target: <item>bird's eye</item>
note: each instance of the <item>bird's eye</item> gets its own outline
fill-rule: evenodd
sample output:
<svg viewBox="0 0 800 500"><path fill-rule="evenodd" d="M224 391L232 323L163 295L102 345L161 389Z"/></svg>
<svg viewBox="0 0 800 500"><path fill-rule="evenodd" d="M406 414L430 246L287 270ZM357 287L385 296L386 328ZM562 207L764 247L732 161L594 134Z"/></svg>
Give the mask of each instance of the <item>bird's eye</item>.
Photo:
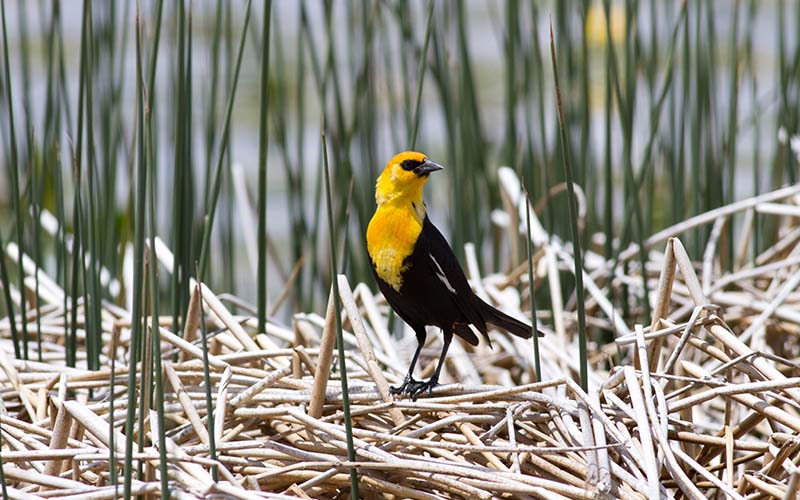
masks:
<svg viewBox="0 0 800 500"><path fill-rule="evenodd" d="M412 171L423 163L417 160L413 160L409 159L410 160L404 160L404 161L400 163L400 165L404 170L408 171Z"/></svg>

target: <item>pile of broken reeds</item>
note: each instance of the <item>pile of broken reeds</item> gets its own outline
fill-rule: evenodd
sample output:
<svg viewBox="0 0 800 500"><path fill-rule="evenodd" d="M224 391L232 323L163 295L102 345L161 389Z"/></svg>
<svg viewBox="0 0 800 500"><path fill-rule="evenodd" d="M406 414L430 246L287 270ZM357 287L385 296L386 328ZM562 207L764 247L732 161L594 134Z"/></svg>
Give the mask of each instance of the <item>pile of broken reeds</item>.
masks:
<svg viewBox="0 0 800 500"><path fill-rule="evenodd" d="M530 342L493 333L494 350L454 342L438 389L416 401L392 399L387 388L401 381L416 343L413 334L398 338L388 333L386 303L362 283L353 288L340 276L351 414L357 462L348 462L339 373L335 369L333 314L296 314L291 327L269 322L266 332L254 335L255 318L237 316L205 285L194 284L186 328L173 332L171 319L162 319L159 329L165 386L165 429L160 429L148 396L136 416L133 495L158 492L159 433L164 433L171 487L187 496L342 498L350 494L349 469L356 467L362 498L520 498L797 498L800 452L800 316L798 312L800 272L799 186L793 186L703 214L645 240L645 288L635 247L621 253L622 267L588 251L585 270L587 325L615 332L615 343L590 346L588 393L575 380L578 370L574 301L560 302L561 273L572 272L571 250L531 221L537 286L546 281L553 292L552 309L538 316L548 335L539 341L543 382L536 382ZM29 331L42 330L41 354L33 343L29 361L13 359L8 318L0 321L0 373L3 474L9 498L113 499L123 478L126 408L140 405L140 395L127 393L128 369L136 369L147 395L153 383L146 368L127 366L132 314L123 307L108 305L102 310L103 344L100 371L87 371L83 351L76 368L66 367L64 291L41 275L39 315L27 317ZM473 249L467 249L467 267L476 292L514 314L528 309L527 267L480 279ZM648 289L653 312L646 325L627 324L608 296L624 291L639 298ZM774 217L777 242L766 252L747 258L755 215ZM511 170L501 171L506 205L506 226L516 233L520 219L519 186ZM679 238L685 231L713 223L703 262L691 262ZM724 226L738 217L741 235L733 263L721 263L715 250ZM422 377L430 376L441 346L440 335L431 335L422 358ZM208 424L204 367L210 368L213 427ZM207 357L200 340L201 323L210 331ZM166 248L157 249L165 269L172 269ZM32 299L33 286L22 294L12 289L14 300Z"/></svg>

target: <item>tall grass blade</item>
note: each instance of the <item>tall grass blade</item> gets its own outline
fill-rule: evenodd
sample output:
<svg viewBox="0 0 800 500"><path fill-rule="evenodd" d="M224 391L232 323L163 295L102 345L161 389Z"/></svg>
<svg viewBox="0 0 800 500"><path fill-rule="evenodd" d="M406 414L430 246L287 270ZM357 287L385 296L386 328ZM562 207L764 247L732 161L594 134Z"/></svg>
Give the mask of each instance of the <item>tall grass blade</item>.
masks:
<svg viewBox="0 0 800 500"><path fill-rule="evenodd" d="M115 492L119 492L118 483L118 461L115 438L116 431L115 418L110 416L108 429L109 435L109 478L111 485L115 488ZM108 409L109 415L113 416L115 410L116 364L117 342L118 336L112 336L111 344L109 347L109 359L110 365L109 386L110 384Z"/></svg>
<svg viewBox="0 0 800 500"><path fill-rule="evenodd" d="M69 301L67 271L66 212L62 161L60 143L57 133L61 125L63 105L58 93L59 89L63 88L62 74L56 75L57 71L56 64L63 61L62 39L60 35L60 2L54 1L49 35L48 52L48 86L51 82L58 83L48 90L48 104L45 111L45 121L51 126L46 129L45 143L51 151L53 156L50 165L55 186L55 211L58 224L58 233L56 237L56 280L61 282L64 293L62 306L65 312L69 311ZM68 367L71 357L70 326L66 313L63 328L66 360Z"/></svg>
<svg viewBox="0 0 800 500"><path fill-rule="evenodd" d="M215 427L214 413L213 409L211 391L211 383L208 353L209 355L208 337L205 319L202 290L202 281L199 272L199 266L196 262L197 282L195 289L198 299L200 322L200 326L203 355L203 373L207 413L207 429L209 437L209 452L211 460L217 461ZM211 468L211 473L214 480L218 482L218 467L214 464Z"/></svg>
<svg viewBox="0 0 800 500"><path fill-rule="evenodd" d="M614 189L613 169L612 132L613 98L611 78L606 78L605 83L604 131L604 206L605 254L606 259L610 259L613 254L614 248L614 215L613 211ZM610 66L612 62L610 48L607 48L605 56L606 67Z"/></svg>
<svg viewBox="0 0 800 500"><path fill-rule="evenodd" d="M257 276L258 285L257 298L258 332L266 332L267 300L267 256L266 247L267 163L268 136L269 74L270 28L272 0L264 0L263 26L262 30L260 100L259 144L258 187L258 224L257 233L258 253Z"/></svg>
<svg viewBox="0 0 800 500"><path fill-rule="evenodd" d="M172 293L172 314L174 331L181 332L181 319L184 315L187 292L183 278L189 271L186 265L186 258L191 250L191 242L184 237L185 228L191 228L191 207L187 198L188 171L192 168L188 163L187 154L191 146L191 137L187 130L191 125L191 111L188 85L186 34L186 19L185 2L182 0L174 4L178 21L177 46L177 68L176 75L177 87L175 103L175 139L173 174L175 190L172 213L172 246L174 254L173 272L171 277Z"/></svg>
<svg viewBox="0 0 800 500"><path fill-rule="evenodd" d="M154 161L147 162L148 158L155 158L152 152L153 146L152 121L149 116L154 108L148 100L145 110L144 127L139 130L145 133L141 138L146 149L140 149L140 153L147 153L144 158L145 164L142 168L149 171L149 226L150 231L149 260L149 274L151 309L151 317L150 335L152 343L152 348L154 391L154 398L157 414L158 430L159 473L161 487L160 491L162 500L167 500L170 496L168 472L167 468L166 433L164 411L164 392L162 362L161 337L159 325L160 310L159 293L159 279L158 272L159 264L156 247L157 225L157 207L156 203L157 181L157 166ZM177 190L182 190L184 186L176 185ZM140 419L144 420L144 415L140 415ZM183 9L182 1L179 8ZM148 99L152 98L149 93Z"/></svg>
<svg viewBox="0 0 800 500"><path fill-rule="evenodd" d="M527 189L525 189L526 217L526 257L528 265L529 296L531 312L531 319L532 337L534 361L534 366L536 377L536 382L542 382L542 377L538 338L538 332L535 295L534 273L532 257L530 217L530 201Z"/></svg>
<svg viewBox="0 0 800 500"><path fill-rule="evenodd" d="M734 16L730 46L731 54L730 97L728 124L728 131L726 140L727 156L727 181L722 203L731 203L735 201L736 157L737 148L738 114L740 67L739 47L738 43L739 31L739 23L741 0L735 0ZM727 230L727 267L728 271L732 271L734 262L734 227L733 223L727 223Z"/></svg>
<svg viewBox="0 0 800 500"><path fill-rule="evenodd" d="M82 224L80 216L81 212L81 201L80 190L76 188L80 183L80 167L75 150L71 148L73 171L75 175L75 190L73 198L73 224L72 257L70 277L70 306L69 310L70 318L69 324L70 328L66 344L66 359L68 367L76 367L78 344L77 339L78 315L79 280L81 275L80 271L83 267L81 262L82 246L81 230ZM83 114L79 111L79 116ZM82 109L82 105L78 107Z"/></svg>
<svg viewBox="0 0 800 500"><path fill-rule="evenodd" d="M138 157L136 177L136 190L134 224L134 277L132 322L129 355L128 393L131 400L135 400L137 376L136 364L143 358L143 354L137 351L141 342L143 313L142 303L143 297L142 289L144 269L145 207L147 174L145 157L144 106L141 43L141 22L138 1L135 18L136 42L136 93L137 111L136 115L137 133L137 151ZM127 407L125 430L126 441L125 445L124 480L123 497L127 500L131 499L131 493L133 470L133 443L136 406L132 404ZM145 415L139 415L142 420Z"/></svg>
<svg viewBox="0 0 800 500"><path fill-rule="evenodd" d="M435 2L430 1L429 6L426 27L424 44L421 52L417 74L418 78L416 94L413 121L413 125L409 135L409 140L408 142L410 150L415 150L420 117L420 109L425 73L427 66L427 59L428 49L430 41L432 29L432 22Z"/></svg>
<svg viewBox="0 0 800 500"><path fill-rule="evenodd" d="M88 212L83 227L85 231L84 238L88 245L88 251L91 256L88 263L88 279L84 281L85 296L89 298L84 305L87 310L87 329L86 333L87 359L87 365L90 370L95 370L99 369L100 350L102 330L101 319L101 312L102 300L100 294L99 271L101 253L99 248L97 223L98 219L97 214L96 200L99 187L97 180L97 171L94 135L94 67L95 49L92 8L92 0L86 0L84 15L88 17L86 37L85 65L81 66L85 72L86 86L85 114L86 118L87 162L87 187L86 198L88 202Z"/></svg>
<svg viewBox="0 0 800 500"><path fill-rule="evenodd" d="M545 101L544 76L544 72L538 69L544 67L544 62L542 56L542 48L540 44L538 33L534 33L533 37L533 59L532 64L535 69L536 83L537 113L541 152L543 168L541 168L542 186L543 193L546 193L551 186L551 174L548 167L550 163L550 157L548 150L547 123L545 113L546 106ZM548 233L552 233L555 228L555 215L554 210L548 208L546 211L546 218ZM532 12L531 21L532 25L536 26L539 18L536 3L531 3Z"/></svg>
<svg viewBox="0 0 800 500"><path fill-rule="evenodd" d="M222 12L223 0L217 0L214 17L214 27L211 38L211 46L210 50L211 56L209 100L210 105L208 106L205 127L205 178L203 198L205 204L209 198L209 191L210 184L207 180L212 178L212 163L214 143L214 135L218 126L217 121L217 101L219 81L219 58L223 16Z"/></svg>
<svg viewBox="0 0 800 500"><path fill-rule="evenodd" d="M30 188L31 212L34 222L32 229L32 251L34 259L34 301L36 324L37 356L39 362L43 361L42 335L41 312L40 279L40 264L42 261L42 250L41 233L39 220L40 220L42 182L39 177L45 177L40 174L42 170L38 157L35 162L32 162L30 170Z"/></svg>
<svg viewBox="0 0 800 500"><path fill-rule="evenodd" d="M550 49L557 103L557 110L562 150L562 158L565 176L568 189L569 213L574 256L574 270L576 285L578 324L578 337L581 386L584 390L588 390L588 370L584 288L583 283L583 269L581 244L577 216L577 204L573 182L573 177L569 159L567 138L565 128L561 91L559 83L554 38L551 19L550 28Z"/></svg>
<svg viewBox="0 0 800 500"><path fill-rule="evenodd" d="M232 168L233 144L229 139L225 147L224 166L224 184L225 194L222 198L221 214L222 218L218 227L220 255L222 275L221 285L231 293L235 293L235 281L237 261L234 257L235 230L233 218L233 203L234 195L232 177ZM234 31L233 27L234 13L231 2L227 2L225 18L225 62L226 76L229 83L233 81L235 68L234 63ZM210 272L207 276L209 280L213 276Z"/></svg>
<svg viewBox="0 0 800 500"><path fill-rule="evenodd" d="M331 274L331 284L333 295L337 340L337 345L342 391L344 419L349 462L354 462L356 458L353 437L346 363L342 325L340 299L338 284L338 271L336 251L337 248L333 215L331 186L330 181L329 164L325 128L323 115L322 138L322 151L324 168L327 216L329 236L329 250ZM351 490L351 499L359 500L358 472L353 466L350 470Z"/></svg>
<svg viewBox="0 0 800 500"><path fill-rule="evenodd" d="M86 85L86 76L88 32L91 19L88 13L88 0L84 0L81 35L79 73L78 110L76 133L77 144L72 151L72 159L74 176L72 264L70 286L72 305L70 309L70 326L69 347L67 351L67 366L76 366L77 345L79 280L83 281L84 295L87 288L85 258L85 239L84 235L86 223L83 219L82 195L81 191L82 181L83 132L85 115Z"/></svg>

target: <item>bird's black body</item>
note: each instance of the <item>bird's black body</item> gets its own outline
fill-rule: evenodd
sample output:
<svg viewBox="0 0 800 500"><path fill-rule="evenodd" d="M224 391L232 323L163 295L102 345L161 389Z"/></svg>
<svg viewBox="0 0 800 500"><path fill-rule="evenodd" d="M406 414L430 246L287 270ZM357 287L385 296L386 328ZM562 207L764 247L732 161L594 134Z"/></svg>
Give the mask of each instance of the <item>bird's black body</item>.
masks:
<svg viewBox="0 0 800 500"><path fill-rule="evenodd" d="M435 386L453 334L458 335L472 345L478 345L479 339L469 325L473 325L488 342L487 325L494 325L522 338L529 338L533 335L530 326L507 315L481 300L471 289L463 271L453 251L441 233L425 215L422 229L412 252L403 262L402 285L398 291L375 274L380 290L396 313L415 331L419 344L404 384L398 388L393 388L394 393L408 393L413 397ZM426 329L428 325L441 328L444 334L444 347L435 373L428 382L419 382L413 379L412 373L422 347L426 339Z"/></svg>

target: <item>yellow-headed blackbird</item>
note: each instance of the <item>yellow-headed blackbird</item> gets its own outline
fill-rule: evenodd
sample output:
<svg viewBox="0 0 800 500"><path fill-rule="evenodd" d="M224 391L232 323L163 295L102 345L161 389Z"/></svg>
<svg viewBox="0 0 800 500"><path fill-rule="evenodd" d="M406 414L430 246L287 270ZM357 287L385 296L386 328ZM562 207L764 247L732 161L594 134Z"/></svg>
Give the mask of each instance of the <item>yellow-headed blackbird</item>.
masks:
<svg viewBox="0 0 800 500"><path fill-rule="evenodd" d="M530 326L492 307L473 293L462 269L447 241L427 216L422 191L430 173L443 169L420 152L404 152L396 155L388 163L376 182L376 195L377 209L368 226L366 240L371 263L379 288L393 309L416 333L418 344L407 375L402 385L392 388L392 394L407 394L414 398L425 391L430 392L436 385L453 333L473 345L478 345L478 338L469 325L473 325L489 343L486 326L496 326L525 339L532 337L532 330ZM426 339L426 324L443 329L444 345L434 374L428 382L415 381L412 375L420 353Z"/></svg>

